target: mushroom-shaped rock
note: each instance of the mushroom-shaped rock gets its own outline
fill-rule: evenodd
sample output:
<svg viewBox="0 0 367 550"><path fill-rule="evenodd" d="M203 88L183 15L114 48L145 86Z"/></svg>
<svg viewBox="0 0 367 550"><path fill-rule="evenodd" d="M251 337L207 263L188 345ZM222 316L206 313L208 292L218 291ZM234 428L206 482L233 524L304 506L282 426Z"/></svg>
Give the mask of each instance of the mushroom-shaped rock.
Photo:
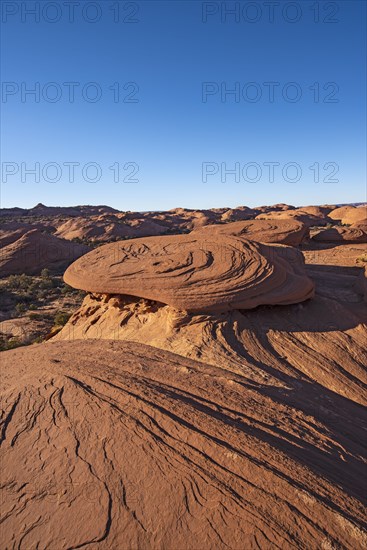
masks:
<svg viewBox="0 0 367 550"><path fill-rule="evenodd" d="M283 244L293 246L298 246L308 234L308 228L302 222L290 219L272 220L265 220L257 219L255 220L241 221L224 224L218 224L204 227L197 231L205 232L206 236L212 236L220 234L227 235L231 235L258 242Z"/></svg>
<svg viewBox="0 0 367 550"><path fill-rule="evenodd" d="M94 250L72 264L64 274L64 281L73 287L100 294L120 294L140 297L167 304L177 309L192 312L221 312L236 309L249 309L266 304L288 304L300 302L313 296L314 288L313 282L305 275L303 255L296 249L279 245L266 245L227 235L218 235L212 239L198 231L198 235L186 235L155 237L112 243Z"/></svg>

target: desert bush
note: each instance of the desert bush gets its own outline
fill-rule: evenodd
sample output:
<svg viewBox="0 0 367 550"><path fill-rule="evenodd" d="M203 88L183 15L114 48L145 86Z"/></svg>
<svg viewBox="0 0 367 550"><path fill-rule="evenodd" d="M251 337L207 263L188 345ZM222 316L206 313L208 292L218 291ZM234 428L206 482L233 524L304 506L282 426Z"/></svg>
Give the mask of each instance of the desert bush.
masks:
<svg viewBox="0 0 367 550"><path fill-rule="evenodd" d="M67 322L71 316L71 314L66 312L60 312L58 313L57 313L54 319L54 326L64 326Z"/></svg>
<svg viewBox="0 0 367 550"><path fill-rule="evenodd" d="M13 275L9 276L7 283L7 287L10 289L15 290L28 290L31 285L33 281L33 278L24 274L20 275Z"/></svg>
<svg viewBox="0 0 367 550"><path fill-rule="evenodd" d="M23 345L24 345L19 338L15 337L12 338L8 340L2 337L0 339L0 351L5 351L9 350L14 349Z"/></svg>
<svg viewBox="0 0 367 550"><path fill-rule="evenodd" d="M16 304L15 309L18 314L22 314L23 313L27 310L27 305L22 302L20 302Z"/></svg>
<svg viewBox="0 0 367 550"><path fill-rule="evenodd" d="M31 312L28 316L30 320L40 320L44 317L40 314L38 313Z"/></svg>

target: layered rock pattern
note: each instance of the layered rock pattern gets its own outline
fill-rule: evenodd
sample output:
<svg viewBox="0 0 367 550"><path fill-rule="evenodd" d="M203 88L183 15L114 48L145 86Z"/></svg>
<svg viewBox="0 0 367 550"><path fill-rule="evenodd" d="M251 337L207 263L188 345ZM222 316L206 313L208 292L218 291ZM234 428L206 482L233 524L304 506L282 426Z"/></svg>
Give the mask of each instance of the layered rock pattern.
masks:
<svg viewBox="0 0 367 550"><path fill-rule="evenodd" d="M78 260L67 269L64 276L65 282L71 286L93 293L115 294L135 296L165 303L177 309L192 312L218 312L236 309L251 309L263 304L290 304L305 300L313 296L314 284L305 274L303 256L298 250L280 245L267 245L253 242L220 233L214 239L198 232L197 234L139 239L109 244L96 249Z"/></svg>
<svg viewBox="0 0 367 550"><path fill-rule="evenodd" d="M4 352L2 361L1 456L2 548L42 548L62 550L81 548L108 549L239 549L248 548L317 549L342 548L361 550L366 547L365 517L363 480L365 471L363 443L366 437L362 407L294 373L284 375L273 369L270 381L250 379L247 375L186 359L177 355L134 343L90 341L50 343Z"/></svg>
<svg viewBox="0 0 367 550"><path fill-rule="evenodd" d="M308 235L308 229L306 225L301 222L292 219L266 220L258 219L253 220L233 222L225 224L218 224L204 227L197 230L212 236L220 234L227 235L231 235L254 241L266 243L275 243L296 246L300 245Z"/></svg>

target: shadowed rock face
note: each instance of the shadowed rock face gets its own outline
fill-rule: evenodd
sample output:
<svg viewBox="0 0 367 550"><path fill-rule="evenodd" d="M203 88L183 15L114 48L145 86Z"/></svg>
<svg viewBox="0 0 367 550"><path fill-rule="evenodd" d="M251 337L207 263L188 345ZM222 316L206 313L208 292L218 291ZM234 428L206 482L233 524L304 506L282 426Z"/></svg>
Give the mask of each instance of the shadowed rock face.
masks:
<svg viewBox="0 0 367 550"><path fill-rule="evenodd" d="M305 238L308 234L308 229L306 225L298 221L290 219L272 220L259 220L239 221L226 224L221 224L206 226L195 231L195 235L199 231L212 236L220 234L237 236L246 239L258 242L283 244L293 246L298 246Z"/></svg>
<svg viewBox="0 0 367 550"><path fill-rule="evenodd" d="M65 282L73 287L96 293L125 294L162 302L180 310L195 312L218 312L236 309L250 309L262 304L287 304L300 302L313 296L314 286L311 280L305 275L302 254L296 249L279 245L267 245L253 242L220 233L214 238L208 238L206 234L198 232L194 234L133 240L106 245L93 251L70 266L64 276Z"/></svg>
<svg viewBox="0 0 367 550"><path fill-rule="evenodd" d="M362 407L293 372L287 375L274 369L270 378L251 379L245 374L193 361L143 345L117 342L81 341L48 343L3 353L1 385L2 395L1 438L2 547L7 548L47 548L61 550L86 547L113 550L120 548L206 550L232 548L347 548L359 550L366 547L366 535L364 531L363 484L365 465L362 459L365 436ZM261 366L252 361L253 368L261 374Z"/></svg>

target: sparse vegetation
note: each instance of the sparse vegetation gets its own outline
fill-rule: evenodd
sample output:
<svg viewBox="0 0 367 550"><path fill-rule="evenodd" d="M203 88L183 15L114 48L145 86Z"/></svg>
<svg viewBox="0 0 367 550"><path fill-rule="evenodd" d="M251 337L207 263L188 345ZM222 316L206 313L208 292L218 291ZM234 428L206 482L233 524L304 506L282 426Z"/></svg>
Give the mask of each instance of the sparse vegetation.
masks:
<svg viewBox="0 0 367 550"><path fill-rule="evenodd" d="M39 276L19 275L13 275L0 280L0 292L1 308L3 315L4 329L0 328L0 352L23 345L42 342L53 332L61 329L66 323L72 314L80 305L85 295L83 291L76 290L64 283L61 276L52 274L45 268ZM14 319L19 319L16 322L20 329L22 336L12 334L9 325L5 328L6 323Z"/></svg>
<svg viewBox="0 0 367 550"><path fill-rule="evenodd" d="M67 322L71 316L71 313L67 312L61 312L57 313L54 319L54 326L57 327L64 326Z"/></svg>
<svg viewBox="0 0 367 550"><path fill-rule="evenodd" d="M9 350L14 349L23 345L25 345L19 338L15 337L13 337L9 339L6 338L2 335L0 335L0 351L5 351Z"/></svg>

